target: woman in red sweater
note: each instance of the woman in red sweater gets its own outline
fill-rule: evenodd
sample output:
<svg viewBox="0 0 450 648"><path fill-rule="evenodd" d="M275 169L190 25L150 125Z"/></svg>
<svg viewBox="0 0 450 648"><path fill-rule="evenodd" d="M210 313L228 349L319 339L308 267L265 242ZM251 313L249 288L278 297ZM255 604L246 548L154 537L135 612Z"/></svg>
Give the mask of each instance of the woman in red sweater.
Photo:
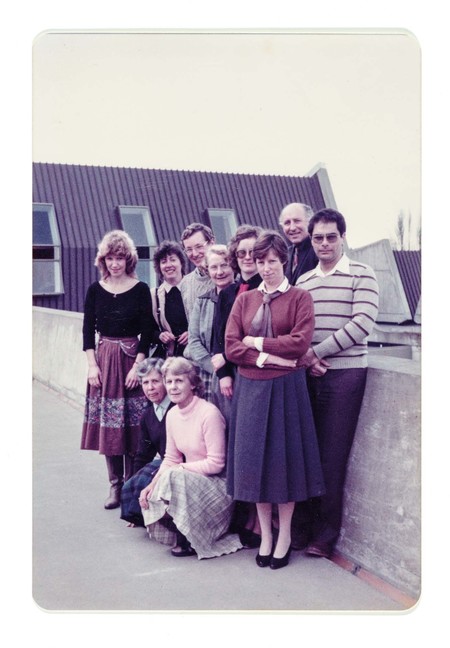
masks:
<svg viewBox="0 0 450 648"><path fill-rule="evenodd" d="M182 357L171 357L163 364L162 371L168 396L175 405L167 414L166 425L167 438L164 459L152 483L141 492L140 499L144 520L150 536L165 544L175 544L171 554L178 557L197 554L199 559L218 556L236 551L242 547L237 534L227 534L230 523L234 504L233 500L226 492L225 465L226 451L225 420L216 406L202 398L202 383L194 364Z"/></svg>
<svg viewBox="0 0 450 648"><path fill-rule="evenodd" d="M261 530L261 544L256 560L258 566L278 569L288 564L291 547L291 521L295 503L324 493L323 480L313 419L306 384L305 369L300 367L298 361L309 347L314 327L314 314L312 298L308 292L290 285L283 272L288 258L287 244L276 231L264 231L254 243L253 253L262 282L258 288L238 296L228 319L225 337L226 357L238 367L238 373L232 407L228 453L227 478L227 492L236 500L256 503ZM278 536L275 543L272 525L272 509L276 504L279 524Z"/></svg>

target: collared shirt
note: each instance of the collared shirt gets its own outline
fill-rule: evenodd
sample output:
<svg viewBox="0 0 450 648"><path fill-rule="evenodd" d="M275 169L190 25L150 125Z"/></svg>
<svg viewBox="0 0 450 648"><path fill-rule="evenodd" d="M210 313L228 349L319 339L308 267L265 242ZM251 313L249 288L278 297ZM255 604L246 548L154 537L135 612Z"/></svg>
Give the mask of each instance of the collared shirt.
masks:
<svg viewBox="0 0 450 648"><path fill-rule="evenodd" d="M283 280L281 283L278 287L274 292L278 291L282 293L286 292L290 287L289 281L285 276ZM256 288L262 292L268 292L265 287L264 282L260 282L262 283Z"/></svg>
<svg viewBox="0 0 450 648"><path fill-rule="evenodd" d="M163 400L159 404L153 403L153 407L156 415L160 422L163 418L171 402L168 396L166 395Z"/></svg>
<svg viewBox="0 0 450 648"><path fill-rule="evenodd" d="M172 288L179 288L179 286L173 285L164 280L161 285L164 289L166 293L168 293L170 292Z"/></svg>
<svg viewBox="0 0 450 648"><path fill-rule="evenodd" d="M314 270L311 271L311 276L318 275L316 276L323 277L328 276L334 274L337 270L346 274L349 274L350 268L350 260L344 253L337 263L332 269L327 272L323 271L320 266L320 261Z"/></svg>
<svg viewBox="0 0 450 648"><path fill-rule="evenodd" d="M263 337L255 337L254 341L255 347L260 353L256 361L256 365L260 368L262 368L268 357L268 353L263 352ZM282 282L276 290L282 293L287 292L291 286L287 278L285 277ZM265 287L264 282L262 282L257 289L264 293L268 292Z"/></svg>

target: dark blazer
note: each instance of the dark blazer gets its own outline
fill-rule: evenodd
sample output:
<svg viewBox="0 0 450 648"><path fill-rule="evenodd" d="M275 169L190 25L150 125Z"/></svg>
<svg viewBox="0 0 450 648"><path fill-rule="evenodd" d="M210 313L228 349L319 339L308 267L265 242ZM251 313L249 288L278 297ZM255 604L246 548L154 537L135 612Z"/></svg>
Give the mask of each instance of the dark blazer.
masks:
<svg viewBox="0 0 450 648"><path fill-rule="evenodd" d="M214 334L213 339L212 354L222 353L226 360L225 351L225 330L229 315L236 298L238 290L242 283L248 283L248 290L252 290L258 287L262 280L260 275L257 273L246 282L240 279L223 290L219 294L213 325ZM235 370L233 364L227 361L226 365L216 372L219 379L225 376L234 376Z"/></svg>
<svg viewBox="0 0 450 648"><path fill-rule="evenodd" d="M167 412L175 405L171 402L162 420L160 422L154 411L153 404L150 402L141 420L140 427L140 436L138 450L134 457L133 466L133 474L152 461L155 457L157 453L164 459L166 444L166 422Z"/></svg>
<svg viewBox="0 0 450 648"><path fill-rule="evenodd" d="M293 245L289 247L289 257L286 265L285 274L291 285L295 285L297 280L301 275L317 266L318 260L312 246L310 237L309 236L301 242L297 247ZM294 257L295 247L299 248L298 249L299 262L294 271L292 271L292 266Z"/></svg>

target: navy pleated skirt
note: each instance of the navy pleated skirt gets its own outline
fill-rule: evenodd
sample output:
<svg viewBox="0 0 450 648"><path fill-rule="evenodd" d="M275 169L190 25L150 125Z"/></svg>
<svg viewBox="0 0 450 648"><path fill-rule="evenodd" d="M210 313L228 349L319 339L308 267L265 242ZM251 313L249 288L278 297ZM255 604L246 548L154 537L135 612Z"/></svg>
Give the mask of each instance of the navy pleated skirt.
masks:
<svg viewBox="0 0 450 648"><path fill-rule="evenodd" d="M227 470L227 492L236 500L250 502L281 503L306 500L312 497L323 495L325 491L318 447L312 412L306 385L305 369L300 369L271 380L254 380L238 375L235 383L229 432Z"/></svg>

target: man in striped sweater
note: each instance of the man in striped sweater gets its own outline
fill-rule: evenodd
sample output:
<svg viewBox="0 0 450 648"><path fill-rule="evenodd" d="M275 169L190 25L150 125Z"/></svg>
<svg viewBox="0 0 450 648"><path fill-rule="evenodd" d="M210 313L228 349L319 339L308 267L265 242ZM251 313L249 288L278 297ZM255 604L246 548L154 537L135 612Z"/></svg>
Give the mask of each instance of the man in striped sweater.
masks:
<svg viewBox="0 0 450 648"><path fill-rule="evenodd" d="M343 215L332 209L322 209L311 218L308 228L314 250L319 261L317 267L301 276L296 285L310 292L314 302L315 324L312 345L303 358L304 363L308 368L308 386L316 427L326 488L326 494L318 500L309 502L309 543L306 548L307 555L329 557L339 536L341 524L344 486L347 462L352 445L364 394L367 375L367 337L371 332L378 313L378 284L373 270L364 263L351 261L344 253L344 241L346 233L346 224Z"/></svg>

